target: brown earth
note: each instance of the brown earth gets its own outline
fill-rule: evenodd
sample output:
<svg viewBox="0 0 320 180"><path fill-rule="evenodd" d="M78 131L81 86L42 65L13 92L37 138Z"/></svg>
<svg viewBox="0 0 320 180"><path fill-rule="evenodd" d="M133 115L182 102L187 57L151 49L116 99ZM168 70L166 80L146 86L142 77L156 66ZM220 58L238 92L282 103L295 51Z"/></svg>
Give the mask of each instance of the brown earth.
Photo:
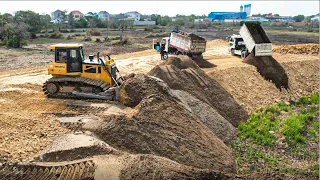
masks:
<svg viewBox="0 0 320 180"><path fill-rule="evenodd" d="M173 65L157 66L148 73L148 74L159 78L166 82L171 89L178 90L183 90L189 93L198 99L210 105L216 109L218 113L231 123L233 126L237 126L241 121L245 121L248 117L247 113L232 97L217 81L211 78L195 64L192 60L185 58L182 62L186 61L189 63L180 63L183 64L193 63L193 65L186 69L180 69ZM170 62L168 60L168 65ZM198 68L191 68L196 67ZM232 109L232 111L229 110Z"/></svg>
<svg viewBox="0 0 320 180"><path fill-rule="evenodd" d="M204 125L184 107L181 103L177 102L174 98L159 94L153 94L144 98L134 109L128 116L117 116L108 118L104 121L97 125L86 125L82 128L86 130L92 131L100 138L112 146L133 153L152 154L169 158L183 164L201 168L207 168L226 171L224 172L234 172L234 159L229 148Z"/></svg>
<svg viewBox="0 0 320 180"><path fill-rule="evenodd" d="M319 93L319 73L318 60L314 57L303 57L307 59L295 60L295 61L291 59L291 55L279 58L281 56L276 55L277 59L282 67L283 67L288 77L288 83L289 89L281 91L272 83L264 80L264 79L256 70L255 66L245 66L228 68L226 69L214 70L207 72L209 76L218 81L236 100L240 104L249 112L253 111L260 107L272 104L279 100L296 100L303 96L314 93Z"/></svg>
<svg viewBox="0 0 320 180"><path fill-rule="evenodd" d="M169 158L176 161L176 165L167 165L173 163L164 163L157 169L165 171L157 173L151 170L160 161L153 158L142 158L142 162L132 162L138 167L129 166L123 173L123 178L163 177L182 178L190 176L196 179L214 178L217 174L212 172L213 176L202 175L213 171L211 169L234 172L234 160L231 150L223 143L228 143L236 134L234 126L247 119L247 113L276 101L294 99L319 91L318 57L313 55L282 54L274 53L273 57L284 70L288 78L288 90L281 91L272 83L267 81L257 72L256 67L242 63L240 57L230 56L227 50L227 41L213 41L208 43L208 50L204 55L205 61L195 62L190 62L184 57L176 59L172 58L163 65L155 66L161 64L159 55L154 50L118 55L116 60L121 72L128 73L145 73L154 68L148 75L138 75L128 81L122 92L123 102L135 108L126 115L107 116L102 122L88 125L85 129L92 130L102 139L115 148L133 153L149 153ZM1 90L0 95L1 143L0 150L2 161L27 161L33 158L60 133L63 134L69 131L56 122L57 115L71 115L90 112L73 109L65 105L61 99L46 99L42 94L40 84L48 76L41 76L46 67L9 71L1 71L0 80ZM14 51L12 58L7 58L5 62L12 61L11 67L38 66L29 62L35 62L32 54ZM232 179L267 179L271 178L290 179L295 178L279 175L275 173L252 174L242 177L232 175ZM211 170L196 170L196 168L207 168ZM181 167L188 164L191 168ZM137 169L134 172L128 169ZM175 171L171 175L170 170ZM1 60L8 56L4 55ZM148 165L151 169L143 166Z"/></svg>
<svg viewBox="0 0 320 180"><path fill-rule="evenodd" d="M319 55L320 44L303 44L301 45L282 45L277 47L273 49L273 53L274 52L282 54L306 54Z"/></svg>
<svg viewBox="0 0 320 180"><path fill-rule="evenodd" d="M278 89L283 89L281 88L287 89L289 88L288 81L288 77L284 69L279 63L279 62L275 60L272 56L262 56L260 57L256 56L256 58L252 52L247 58L245 58L243 62L255 66L260 74L265 80L273 82Z"/></svg>

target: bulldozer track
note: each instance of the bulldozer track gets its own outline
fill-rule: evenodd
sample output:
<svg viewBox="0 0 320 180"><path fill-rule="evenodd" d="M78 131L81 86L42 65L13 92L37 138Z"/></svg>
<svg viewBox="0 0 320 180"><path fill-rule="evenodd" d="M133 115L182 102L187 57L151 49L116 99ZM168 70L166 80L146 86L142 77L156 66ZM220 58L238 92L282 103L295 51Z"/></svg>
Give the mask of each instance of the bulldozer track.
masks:
<svg viewBox="0 0 320 180"><path fill-rule="evenodd" d="M10 179L15 180L41 180L45 179L52 180L67 180L71 179L78 180L82 180L86 179L87 180L94 179L94 174L96 166L92 160L82 161L80 162L61 165L53 163L46 165L45 164L41 165L30 164L22 165L24 164L12 165L8 165L8 164L0 166L0 180L6 180Z"/></svg>
<svg viewBox="0 0 320 180"><path fill-rule="evenodd" d="M48 91L46 85L49 83L66 83L64 82L73 83L77 83L90 87L99 87L103 90L100 92L104 92L110 88L109 84L103 81L90 79L81 77L52 77L45 82L43 86L43 92L50 98L61 98L80 99L87 99L89 98L80 97L71 93L59 92L53 94Z"/></svg>

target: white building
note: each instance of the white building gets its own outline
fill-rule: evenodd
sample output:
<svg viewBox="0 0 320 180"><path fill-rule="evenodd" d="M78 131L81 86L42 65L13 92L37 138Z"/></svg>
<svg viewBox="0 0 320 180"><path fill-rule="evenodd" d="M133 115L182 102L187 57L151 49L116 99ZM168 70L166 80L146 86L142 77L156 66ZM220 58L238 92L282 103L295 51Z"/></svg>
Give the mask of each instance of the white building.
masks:
<svg viewBox="0 0 320 180"><path fill-rule="evenodd" d="M316 19L319 23L320 21L320 15L319 14L317 15L312 18L311 17L311 21L316 21Z"/></svg>
<svg viewBox="0 0 320 180"><path fill-rule="evenodd" d="M102 20L102 21L109 20L110 20L110 17L108 12L104 11L100 11L98 14L98 18Z"/></svg>
<svg viewBox="0 0 320 180"><path fill-rule="evenodd" d="M126 15L130 17L129 18L134 20L135 21L140 21L140 16L141 14L135 11L131 11L133 12L127 12Z"/></svg>

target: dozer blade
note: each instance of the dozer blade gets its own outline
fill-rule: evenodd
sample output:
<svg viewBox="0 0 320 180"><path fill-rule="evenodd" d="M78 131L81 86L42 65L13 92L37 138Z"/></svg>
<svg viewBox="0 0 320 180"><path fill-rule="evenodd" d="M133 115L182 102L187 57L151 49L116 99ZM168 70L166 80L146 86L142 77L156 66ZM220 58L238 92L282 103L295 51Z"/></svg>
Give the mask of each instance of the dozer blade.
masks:
<svg viewBox="0 0 320 180"><path fill-rule="evenodd" d="M77 96L83 97L96 99L109 100L115 100L116 97L113 95L102 95L90 93L86 93L74 91L71 93Z"/></svg>

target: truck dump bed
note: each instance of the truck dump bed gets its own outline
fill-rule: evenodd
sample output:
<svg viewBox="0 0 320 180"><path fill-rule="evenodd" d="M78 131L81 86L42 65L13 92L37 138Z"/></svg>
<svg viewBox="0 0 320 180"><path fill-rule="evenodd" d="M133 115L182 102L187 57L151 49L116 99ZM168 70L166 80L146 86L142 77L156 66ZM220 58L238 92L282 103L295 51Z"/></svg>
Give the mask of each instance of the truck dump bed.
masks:
<svg viewBox="0 0 320 180"><path fill-rule="evenodd" d="M255 56L272 56L272 44L265 32L260 24L250 23L244 23L240 29L240 32L239 32L243 39L250 53L254 50Z"/></svg>
<svg viewBox="0 0 320 180"><path fill-rule="evenodd" d="M206 41L205 39L201 37L191 33L189 34L184 34L172 32L170 36L170 46L176 48L181 51L183 51L190 54L202 54L204 51L205 53L206 45Z"/></svg>

